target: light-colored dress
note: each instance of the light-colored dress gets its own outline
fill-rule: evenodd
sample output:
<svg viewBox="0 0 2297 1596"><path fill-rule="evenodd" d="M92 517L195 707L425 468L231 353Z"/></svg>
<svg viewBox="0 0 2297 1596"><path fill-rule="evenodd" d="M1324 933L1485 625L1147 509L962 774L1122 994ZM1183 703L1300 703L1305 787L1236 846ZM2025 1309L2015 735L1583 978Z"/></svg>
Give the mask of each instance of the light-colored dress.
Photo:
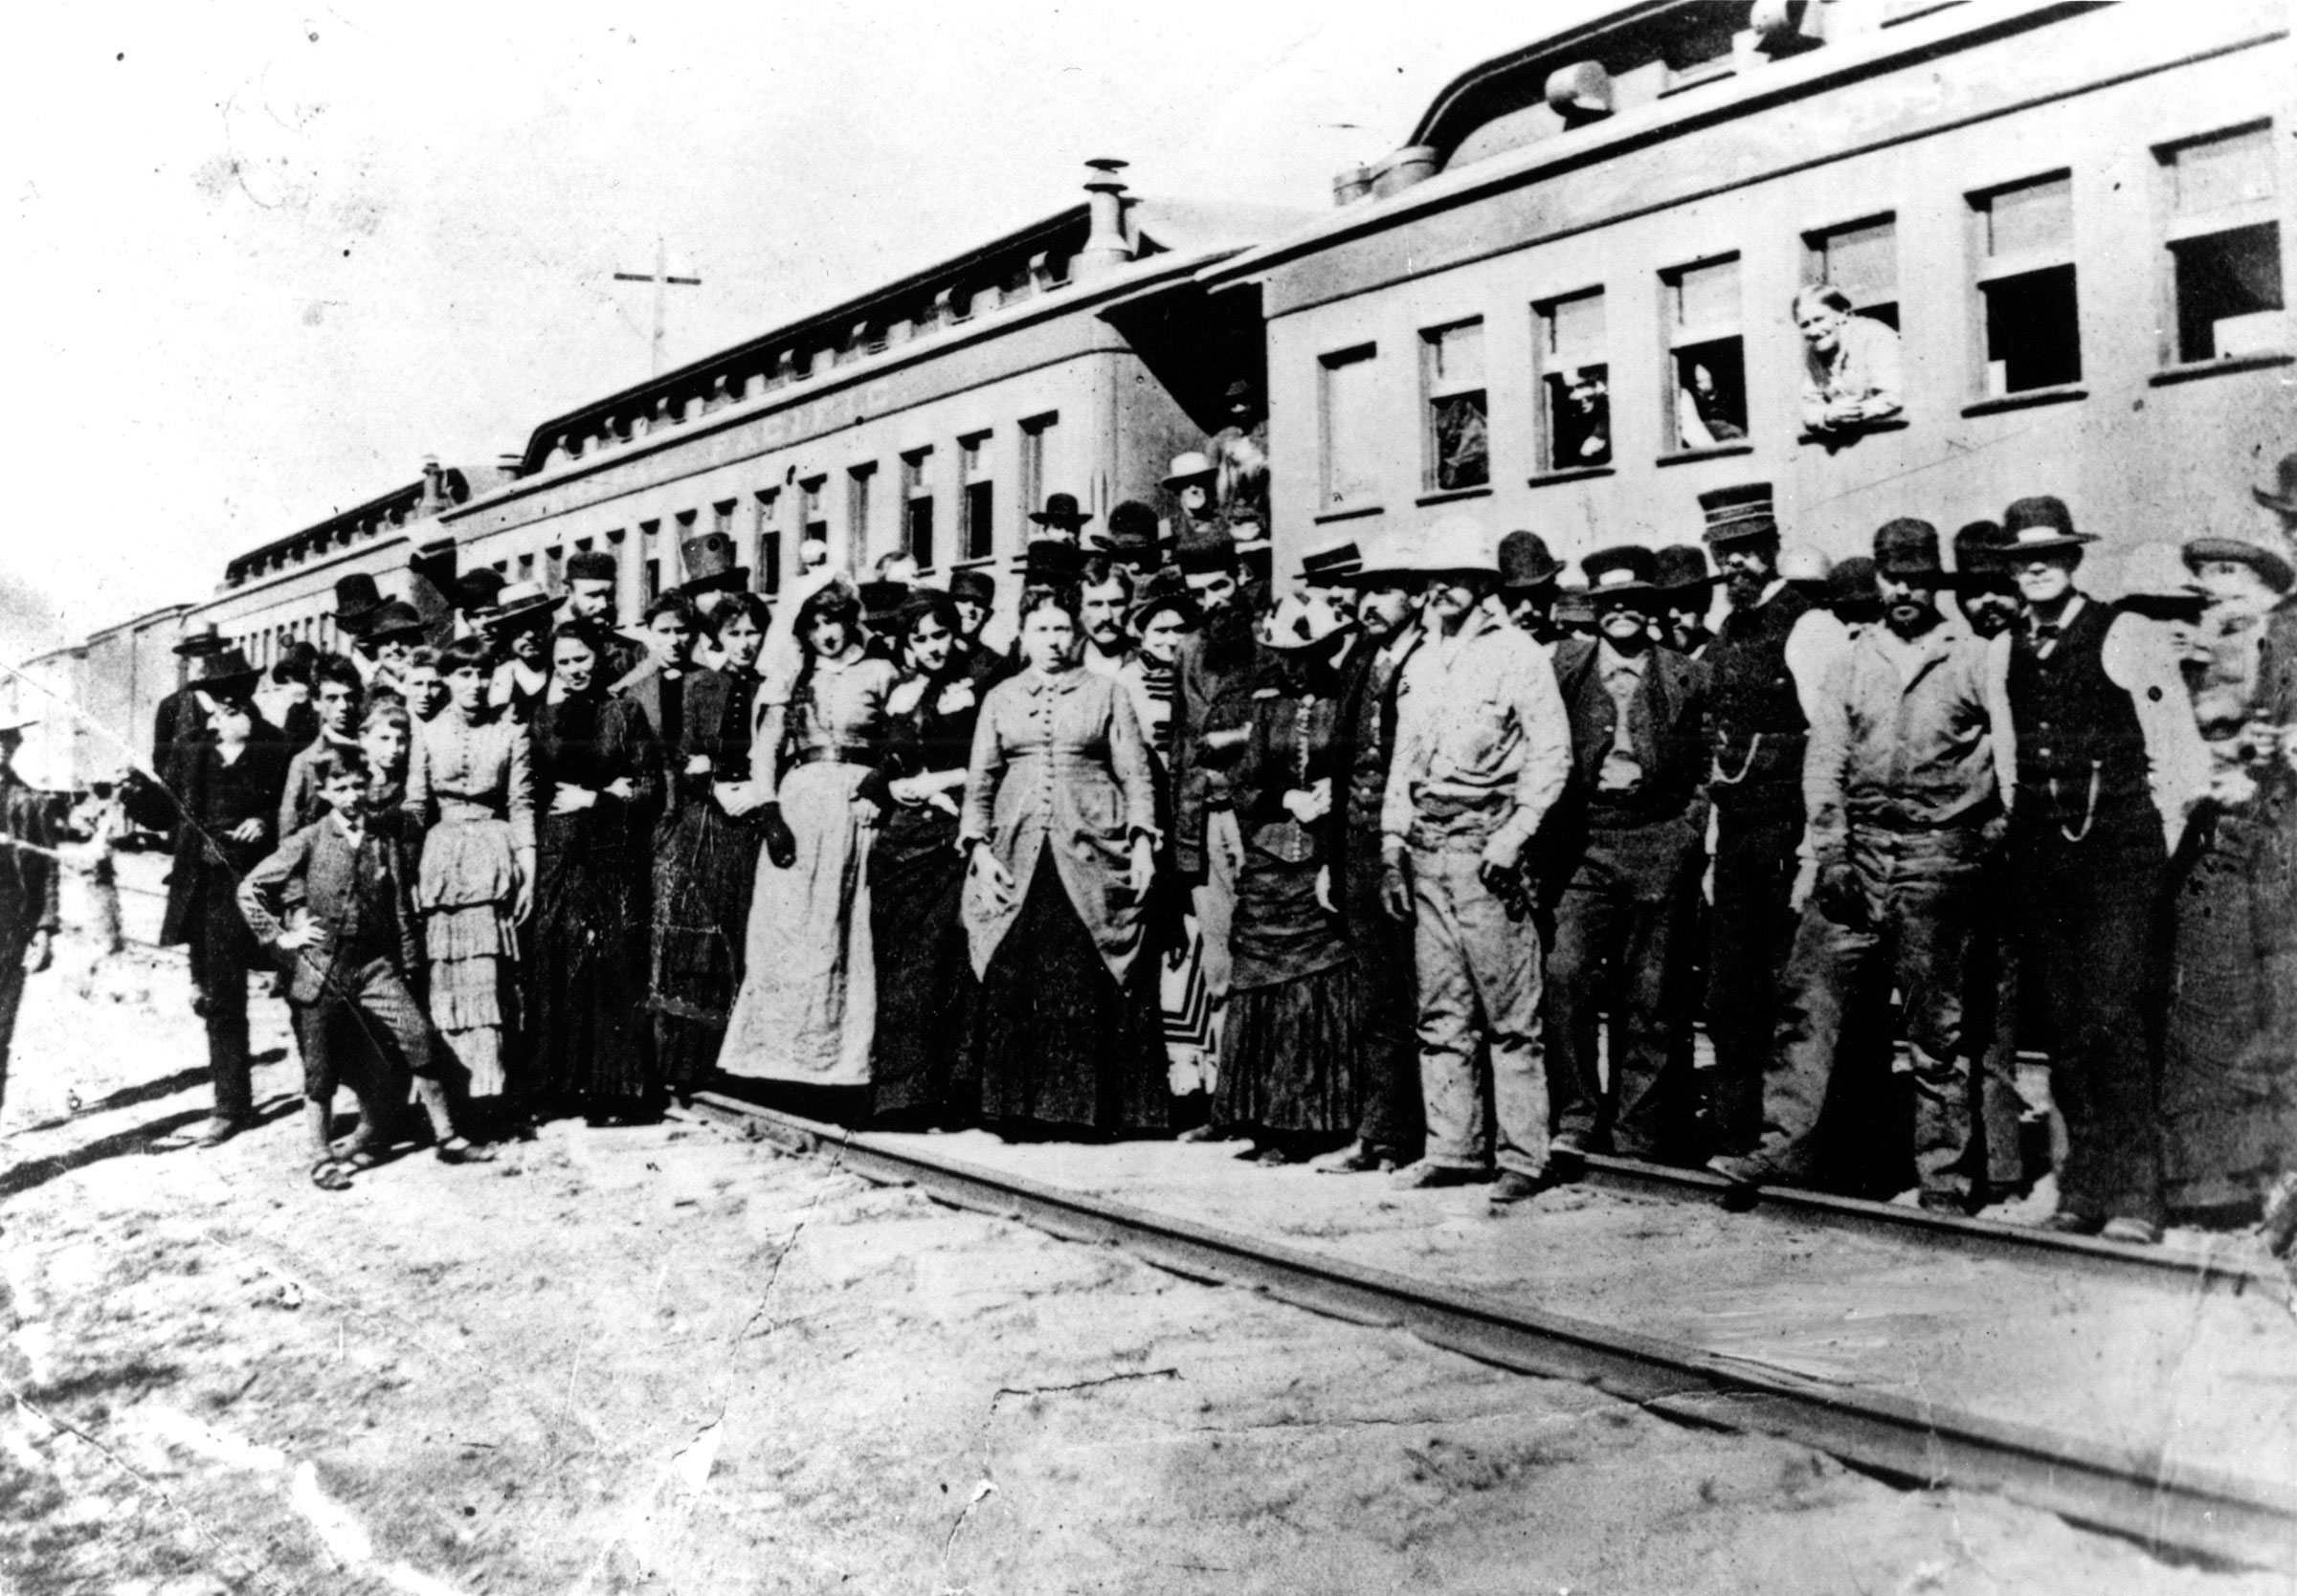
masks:
<svg viewBox="0 0 2297 1596"><path fill-rule="evenodd" d="M505 1090L502 1052L518 944L515 916L519 856L533 860L536 844L534 787L527 729L500 714L473 722L451 703L429 721L415 721L405 807L426 828L415 898L424 925L429 972L428 998L432 1021L467 1074L471 1097L496 1097Z"/></svg>
<svg viewBox="0 0 2297 1596"><path fill-rule="evenodd" d="M785 870L761 850L747 929L744 982L729 1019L718 1067L730 1075L836 1087L868 1086L876 1008L875 963L867 866L875 828L854 803L876 767L889 697L899 677L894 666L856 649L837 659L819 659L789 688L769 680L760 691L760 717L778 706L786 711L787 771L776 788L781 815L796 841L797 858ZM752 760L761 774L774 751L756 746Z"/></svg>

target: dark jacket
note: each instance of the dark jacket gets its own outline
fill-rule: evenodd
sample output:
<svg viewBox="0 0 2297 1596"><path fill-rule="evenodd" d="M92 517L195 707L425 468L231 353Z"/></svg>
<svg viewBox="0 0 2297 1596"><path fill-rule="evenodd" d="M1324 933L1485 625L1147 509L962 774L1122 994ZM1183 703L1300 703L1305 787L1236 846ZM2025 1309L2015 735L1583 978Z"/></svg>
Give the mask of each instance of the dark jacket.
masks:
<svg viewBox="0 0 2297 1596"><path fill-rule="evenodd" d="M1557 644L1553 659L1558 686L1572 723L1572 756L1566 803L1621 824L1678 817L1702 797L1707 772L1706 718L1707 679L1704 666L1666 646L1652 646L1644 656L1645 670L1630 708L1630 739L1643 776L1634 794L1617 797L1597 793L1597 777L1617 731L1617 704L1601 679L1598 640L1575 635Z"/></svg>
<svg viewBox="0 0 2297 1596"><path fill-rule="evenodd" d="M285 783L286 754L269 724L258 719L244 753L233 765L225 765L212 738L184 750L180 760L183 824L179 827L161 937L163 946L190 941L211 895L234 893L239 877L275 847L278 809ZM261 834L253 842L236 842L228 833L251 818L261 823Z"/></svg>
<svg viewBox="0 0 2297 1596"><path fill-rule="evenodd" d="M296 832L246 875L236 893L240 910L257 940L268 946L276 942L299 906L322 933L294 955L290 998L304 1005L319 999L334 977L356 916L356 852L332 813ZM388 935L376 937L393 950L393 964L404 976L423 969L423 936L413 899L413 873L389 813L368 824L368 844L381 865L391 921Z"/></svg>
<svg viewBox="0 0 2297 1596"><path fill-rule="evenodd" d="M0 959L18 964L36 931L55 931L58 925L58 864L49 853L36 851L55 849L58 835L54 804L48 796L24 786L10 770L0 769L0 837L29 845L20 849L0 842Z"/></svg>

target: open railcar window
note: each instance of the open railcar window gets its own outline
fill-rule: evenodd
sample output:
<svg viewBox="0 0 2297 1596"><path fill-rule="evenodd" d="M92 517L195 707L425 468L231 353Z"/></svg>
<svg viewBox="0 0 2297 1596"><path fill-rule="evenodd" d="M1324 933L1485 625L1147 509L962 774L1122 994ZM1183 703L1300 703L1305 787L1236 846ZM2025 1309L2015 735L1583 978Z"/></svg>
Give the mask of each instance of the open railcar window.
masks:
<svg viewBox="0 0 2297 1596"><path fill-rule="evenodd" d="M2062 172L1971 197L1977 249L1976 285L1983 303L1982 396L1996 398L2080 382L2082 368L2070 175Z"/></svg>
<svg viewBox="0 0 2297 1596"><path fill-rule="evenodd" d="M1535 359L1541 408L1541 470L1550 472L1605 467L1613 462L1605 293L1599 288L1535 305Z"/></svg>
<svg viewBox="0 0 2297 1596"><path fill-rule="evenodd" d="M2172 359L2180 364L2286 351L2291 343L2284 282L2270 124L2262 124L2160 148L2155 152L2165 173L2169 215L2166 236L2175 332Z"/></svg>
<svg viewBox="0 0 2297 1596"><path fill-rule="evenodd" d="M1483 324L1480 319L1422 332L1422 366L1426 419L1424 485L1437 492L1486 487L1490 478L1488 420L1483 358Z"/></svg>
<svg viewBox="0 0 2297 1596"><path fill-rule="evenodd" d="M1734 255L1661 273L1668 344L1671 445L1677 453L1711 449L1745 440L1750 425L1741 321L1739 257Z"/></svg>

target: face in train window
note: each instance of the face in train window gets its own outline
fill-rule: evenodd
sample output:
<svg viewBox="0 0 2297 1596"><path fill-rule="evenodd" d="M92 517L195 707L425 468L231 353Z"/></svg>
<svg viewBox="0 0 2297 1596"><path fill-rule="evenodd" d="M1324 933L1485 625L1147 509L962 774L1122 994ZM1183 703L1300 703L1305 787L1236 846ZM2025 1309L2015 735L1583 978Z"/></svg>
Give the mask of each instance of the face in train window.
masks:
<svg viewBox="0 0 2297 1596"><path fill-rule="evenodd" d="M1749 412L1740 316L1739 259L1732 255L1662 274L1669 343L1667 378L1672 398L1673 447L1680 452L1720 448L1744 439L1748 435Z"/></svg>

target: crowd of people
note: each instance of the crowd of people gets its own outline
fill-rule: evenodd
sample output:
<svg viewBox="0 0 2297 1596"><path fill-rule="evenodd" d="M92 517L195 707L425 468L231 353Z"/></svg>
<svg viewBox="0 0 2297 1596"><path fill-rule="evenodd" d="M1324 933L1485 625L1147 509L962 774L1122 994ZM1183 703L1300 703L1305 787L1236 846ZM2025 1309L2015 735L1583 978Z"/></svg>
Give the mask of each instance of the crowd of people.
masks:
<svg viewBox="0 0 2297 1596"><path fill-rule="evenodd" d="M1972 1213L2055 1179L2054 1229L2147 1243L2170 1221L2262 1226L2279 1250L2297 1229L2297 460L2258 492L2258 528L2131 550L2113 603L2081 590L2087 532L2058 498L2028 497L1953 534L1897 518L1839 566L1784 536L1768 484L1700 494L1701 541L1596 549L1571 574L1539 536L1459 515L1310 550L1279 580L1261 525L1223 516L1209 455L1175 461L1172 514L1120 503L1104 526L1059 494L1033 520L1010 643L993 642L996 579L969 569L930 587L896 559L858 579L814 548L770 605L718 533L684 546L684 581L622 627L612 556L577 553L561 593L479 571L429 618L353 575L337 591L346 654L296 654L266 674L211 637L187 640L196 676L162 706L140 805L176 834L163 941L186 944L215 1084L211 1145L248 1123L250 973L279 969L304 1068L311 1178L338 1189L407 1133L463 1162L555 1115L629 1123L705 1088L743 1093L848 1123L1072 1139L1163 1136L1240 1143L1240 1156L1423 1187L1481 1184L1502 1212L1609 1154L1716 1170L1735 1200L1791 1182ZM36 847L11 854L14 975L46 953ZM332 1137L338 1086L360 1109L349 1138ZM11 785L0 797L12 835L33 838Z"/></svg>

